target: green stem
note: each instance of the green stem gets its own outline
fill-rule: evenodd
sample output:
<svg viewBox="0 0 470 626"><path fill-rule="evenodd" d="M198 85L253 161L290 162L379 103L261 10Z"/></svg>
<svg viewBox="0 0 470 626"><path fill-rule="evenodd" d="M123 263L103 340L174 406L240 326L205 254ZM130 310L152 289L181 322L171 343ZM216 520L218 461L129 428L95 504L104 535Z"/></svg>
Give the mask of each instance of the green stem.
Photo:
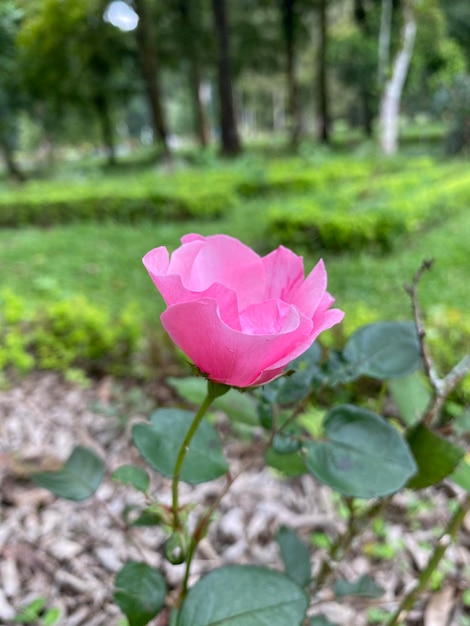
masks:
<svg viewBox="0 0 470 626"><path fill-rule="evenodd" d="M179 450L175 466L172 484L172 501L173 523L173 529L177 530L181 528L181 522L179 514L179 484L182 467L191 442L201 421L214 400L228 391L231 387L208 380L208 384L207 393L205 398L196 414L194 419L183 441Z"/></svg>
<svg viewBox="0 0 470 626"><path fill-rule="evenodd" d="M384 507L390 498L384 498L373 504L364 512L358 517L351 498L346 498L346 503L350 513L347 530L337 538L328 551L328 555L321 564L319 572L315 580L315 590L321 590L334 569L336 564L343 554L348 550L355 538Z"/></svg>
<svg viewBox="0 0 470 626"><path fill-rule="evenodd" d="M446 528L438 541L426 567L420 573L417 584L402 600L398 608L386 625L387 626L396 626L403 623L409 612L413 607L419 595L425 590L432 575L438 566L446 551L450 544L454 541L459 530L467 513L470 509L470 495L467 495L458 507L448 523Z"/></svg>
<svg viewBox="0 0 470 626"><path fill-rule="evenodd" d="M213 515L218 508L223 498L230 488L235 480L250 466L254 457L249 459L237 472L235 475L227 474L226 484L212 504L198 521L191 538L186 560L186 565L184 578L180 598L181 603L186 596L190 571L191 563L196 550L200 542L206 534L208 527Z"/></svg>

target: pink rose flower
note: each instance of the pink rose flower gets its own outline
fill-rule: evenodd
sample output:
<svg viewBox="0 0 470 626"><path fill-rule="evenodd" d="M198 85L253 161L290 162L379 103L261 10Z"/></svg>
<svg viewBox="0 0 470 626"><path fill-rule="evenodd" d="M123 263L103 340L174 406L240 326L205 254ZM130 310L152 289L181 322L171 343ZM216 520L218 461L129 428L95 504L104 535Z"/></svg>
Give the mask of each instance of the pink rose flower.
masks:
<svg viewBox="0 0 470 626"><path fill-rule="evenodd" d="M287 364L307 350L321 332L340 322L344 315L342 311L330 308L334 300L326 290L327 276L323 261L319 262L305 279L302 257L281 246L263 258L237 239L224 235L204 236L190 233L182 238L182 244L170 257L166 247L155 248L145 255L143 262L154 283L164 298L167 308L161 317L162 325L173 341L210 380L237 387L246 387L266 383L282 373Z"/></svg>

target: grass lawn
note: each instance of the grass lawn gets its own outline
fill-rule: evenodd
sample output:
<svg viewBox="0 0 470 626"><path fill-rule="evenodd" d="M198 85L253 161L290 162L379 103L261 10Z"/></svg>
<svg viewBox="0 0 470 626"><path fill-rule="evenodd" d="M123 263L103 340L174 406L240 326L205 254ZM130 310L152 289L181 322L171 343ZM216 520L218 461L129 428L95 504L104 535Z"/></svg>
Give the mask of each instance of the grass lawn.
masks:
<svg viewBox="0 0 470 626"><path fill-rule="evenodd" d="M0 268L3 288L8 287L29 300L32 306L41 301L80 292L96 304L117 312L130 303L137 303L145 322L155 323L164 305L141 264L141 258L152 247L163 245L173 248L177 246L182 235L188 232L207 234L223 232L237 237L264 253L267 248L265 237L267 201L261 197L246 200L240 199L218 220L157 223L141 223L136 225L80 223L48 229L29 228L0 230ZM435 258L434 270L423 278L420 290L423 307L428 311L434 304L443 303L464 311L470 310L469 272L470 268L470 211L458 211L430 229L401 237L392 252L380 256L367 253L323 253L329 276L329 289L349 316L352 326L357 318L361 324L367 316L384 319L409 317L410 311L409 301L402 285L410 280L424 258ZM196 178L193 170L189 175L203 187L207 170L200 169ZM309 252L305 258L307 269L311 268L317 259ZM410 163L404 159L402 168L410 167Z"/></svg>

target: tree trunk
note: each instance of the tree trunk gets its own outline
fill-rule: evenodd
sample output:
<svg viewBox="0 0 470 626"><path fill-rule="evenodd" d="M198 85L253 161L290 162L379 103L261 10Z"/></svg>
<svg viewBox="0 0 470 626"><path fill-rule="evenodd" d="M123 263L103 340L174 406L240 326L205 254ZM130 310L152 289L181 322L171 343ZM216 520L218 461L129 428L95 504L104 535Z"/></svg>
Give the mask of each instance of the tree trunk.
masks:
<svg viewBox="0 0 470 626"><path fill-rule="evenodd" d="M16 182L21 183L26 181L26 177L17 164L14 158L13 151L8 140L4 136L0 135L0 149L3 155L8 174L11 179Z"/></svg>
<svg viewBox="0 0 470 626"><path fill-rule="evenodd" d="M212 4L215 34L217 43L218 81L221 146L222 155L233 156L239 153L241 149L236 120L232 84L231 66L229 48L229 32L227 23L226 8L225 0L212 0Z"/></svg>
<svg viewBox="0 0 470 626"><path fill-rule="evenodd" d="M106 151L109 165L116 165L116 154L114 136L114 132L110 113L109 102L105 95L102 93L100 94L96 94L94 98L94 102L99 119L103 141Z"/></svg>
<svg viewBox="0 0 470 626"><path fill-rule="evenodd" d="M381 0L381 14L378 51L378 80L379 86L383 86L385 82L389 68L390 48L391 35L393 0Z"/></svg>
<svg viewBox="0 0 470 626"><path fill-rule="evenodd" d="M380 143L382 151L389 156L396 153L398 146L400 102L412 55L413 51L417 28L416 19L411 0L409 4L405 4L403 8L403 24L400 47L395 58L391 76L385 83L380 105Z"/></svg>
<svg viewBox="0 0 470 626"><path fill-rule="evenodd" d="M134 0L135 10L139 17L139 21L136 30L136 37L139 51L140 61L140 65L150 110L152 124L155 140L160 140L166 156L169 156L168 135L162 101L159 77L159 70L152 26L147 10L146 0Z"/></svg>
<svg viewBox="0 0 470 626"><path fill-rule="evenodd" d="M180 0L179 6L181 18L183 39L187 60L189 64L189 81L193 110L195 134L201 147L206 147L209 142L208 124L201 96L201 74L196 31L193 16L191 12L194 0Z"/></svg>
<svg viewBox="0 0 470 626"><path fill-rule="evenodd" d="M286 60L287 104L287 115L290 138L291 145L295 147L299 142L301 134L301 123L298 99L298 86L295 75L296 59L296 29L295 0L280 0L282 31L285 44Z"/></svg>
<svg viewBox="0 0 470 626"><path fill-rule="evenodd" d="M319 0L318 8L319 24L319 39L318 58L317 81L318 113L319 137L321 142L326 144L330 142L331 128L331 123L329 107L329 99L327 73L327 53L328 41L327 4L328 0Z"/></svg>
<svg viewBox="0 0 470 626"><path fill-rule="evenodd" d="M373 133L373 100L374 96L373 91L373 81L371 81L369 86L365 86L360 89L359 96L361 101L362 115L362 121L364 133L367 138L371 138ZM370 37L371 35L369 22L367 18L367 12L364 6L363 0L354 0L354 19L363 36L366 37Z"/></svg>

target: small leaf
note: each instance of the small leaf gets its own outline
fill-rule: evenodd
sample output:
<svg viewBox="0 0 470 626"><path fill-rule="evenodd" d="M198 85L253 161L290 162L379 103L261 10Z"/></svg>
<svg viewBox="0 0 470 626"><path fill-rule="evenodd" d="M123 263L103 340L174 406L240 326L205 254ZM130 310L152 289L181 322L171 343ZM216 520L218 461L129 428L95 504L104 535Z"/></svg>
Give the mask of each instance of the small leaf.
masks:
<svg viewBox="0 0 470 626"><path fill-rule="evenodd" d="M309 621L310 626L337 626L337 625L329 620L323 615L318 615L310 618L310 623Z"/></svg>
<svg viewBox="0 0 470 626"><path fill-rule="evenodd" d="M288 577L277 571L255 566L233 565L214 570L205 576L189 590L178 617L177 626L215 626L215 624L224 624L236 626L258 626L263 623L272 626L300 626L303 622L308 604L307 596L302 589Z"/></svg>
<svg viewBox="0 0 470 626"><path fill-rule="evenodd" d="M131 485L137 490L146 493L149 487L150 482L150 478L145 470L135 465L130 464L119 467L112 475L112 479L127 485Z"/></svg>
<svg viewBox="0 0 470 626"><path fill-rule="evenodd" d="M45 614L42 619L42 626L54 626L61 617L61 612L59 608L55 607L47 610Z"/></svg>
<svg viewBox="0 0 470 626"><path fill-rule="evenodd" d="M289 477L296 477L306 473L306 470L304 462L300 452L296 452L289 454L280 454L276 452L271 448L267 450L265 457L265 461L267 465Z"/></svg>
<svg viewBox="0 0 470 626"><path fill-rule="evenodd" d="M417 423L421 418L431 398L428 388L426 386L422 376L418 371L408 376L394 379L389 381L389 387L392 397L405 424L411 426Z"/></svg>
<svg viewBox="0 0 470 626"><path fill-rule="evenodd" d="M297 403L311 391L313 381L321 375L318 366L321 356L321 349L316 342L306 352L289 364L288 369L294 370L293 374L285 378L281 379L276 401L280 404L285 405L289 405Z"/></svg>
<svg viewBox="0 0 470 626"><path fill-rule="evenodd" d="M298 436L292 436L287 432L277 433L274 437L272 443L272 447L275 452L279 454L290 454L300 449L300 441Z"/></svg>
<svg viewBox="0 0 470 626"><path fill-rule="evenodd" d="M364 375L380 379L385 379L403 376L410 374L421 367L422 361L419 341L414 324L410 322L376 322L359 328L350 338L347 343L343 354L348 363L351 370L356 376Z"/></svg>
<svg viewBox="0 0 470 626"><path fill-rule="evenodd" d="M33 481L60 497L76 501L81 501L93 495L99 486L104 476L104 462L91 450L81 446L76 446L60 471L50 472L41 472L32 475Z"/></svg>
<svg viewBox="0 0 470 626"><path fill-rule="evenodd" d="M46 605L46 601L42 596L31 601L27 606L21 607L19 611L12 621L21 623L35 621L37 620L39 615Z"/></svg>
<svg viewBox="0 0 470 626"><path fill-rule="evenodd" d="M458 413L453 420L453 424L454 432L458 435L462 435L464 436L470 434L470 407Z"/></svg>
<svg viewBox="0 0 470 626"><path fill-rule="evenodd" d="M364 575L354 581L350 582L343 580L338 580L334 586L334 592L336 597L339 597L347 595L351 595L369 598L379 598L384 594L385 590L375 582L372 578L367 575Z"/></svg>
<svg viewBox="0 0 470 626"><path fill-rule="evenodd" d="M467 454L460 462L457 467L451 475L449 475L449 479L464 489L468 493L470 493L470 454Z"/></svg>
<svg viewBox="0 0 470 626"><path fill-rule="evenodd" d="M217 398L213 403L212 407L223 412L231 419L237 422L252 425L257 425L256 403L252 395L247 392L243 393L231 388L227 393ZM181 378L171 377L167 380L182 398L196 405L200 405L206 396L207 390L207 380L193 376Z"/></svg>
<svg viewBox="0 0 470 626"><path fill-rule="evenodd" d="M162 609L166 595L166 585L161 573L142 562L128 561L116 576L115 583L114 600L121 610L126 616L130 626L145 626Z"/></svg>
<svg viewBox="0 0 470 626"><path fill-rule="evenodd" d="M325 419L324 426L327 441L311 441L305 444L305 463L307 468L315 477L335 490L349 496L364 498L381 497L398 491L416 471L416 465L406 442L399 432L378 415L365 409L350 405L342 405L328 412Z"/></svg>
<svg viewBox="0 0 470 626"><path fill-rule="evenodd" d="M155 511L149 508L142 511L136 518L131 521L126 522L131 526L158 526L162 524L162 515Z"/></svg>
<svg viewBox="0 0 470 626"><path fill-rule="evenodd" d="M298 536L292 529L282 526L278 531L276 539L279 545L285 569L285 573L300 586L305 587L309 582L311 578L311 572L310 555L307 546L302 542Z"/></svg>
<svg viewBox="0 0 470 626"><path fill-rule="evenodd" d="M156 470L165 476L172 478L178 453L194 417L192 412L176 409L161 409L154 412L151 417L151 423L140 423L133 426L132 431L133 441L143 458ZM202 421L199 426L189 446L181 472L181 480L188 483L194 484L213 480L228 471L228 466L223 454L221 444L216 429L206 421Z"/></svg>
<svg viewBox="0 0 470 626"><path fill-rule="evenodd" d="M408 482L407 487L413 489L421 489L436 484L453 472L464 455L463 449L437 435L422 424L419 424L410 431L407 437L409 445L413 454L418 467L418 473Z"/></svg>
<svg viewBox="0 0 470 626"><path fill-rule="evenodd" d="M274 422L274 406L272 402L267 398L261 397L258 403L257 408L257 416L260 424L264 429L268 430L272 430Z"/></svg>

